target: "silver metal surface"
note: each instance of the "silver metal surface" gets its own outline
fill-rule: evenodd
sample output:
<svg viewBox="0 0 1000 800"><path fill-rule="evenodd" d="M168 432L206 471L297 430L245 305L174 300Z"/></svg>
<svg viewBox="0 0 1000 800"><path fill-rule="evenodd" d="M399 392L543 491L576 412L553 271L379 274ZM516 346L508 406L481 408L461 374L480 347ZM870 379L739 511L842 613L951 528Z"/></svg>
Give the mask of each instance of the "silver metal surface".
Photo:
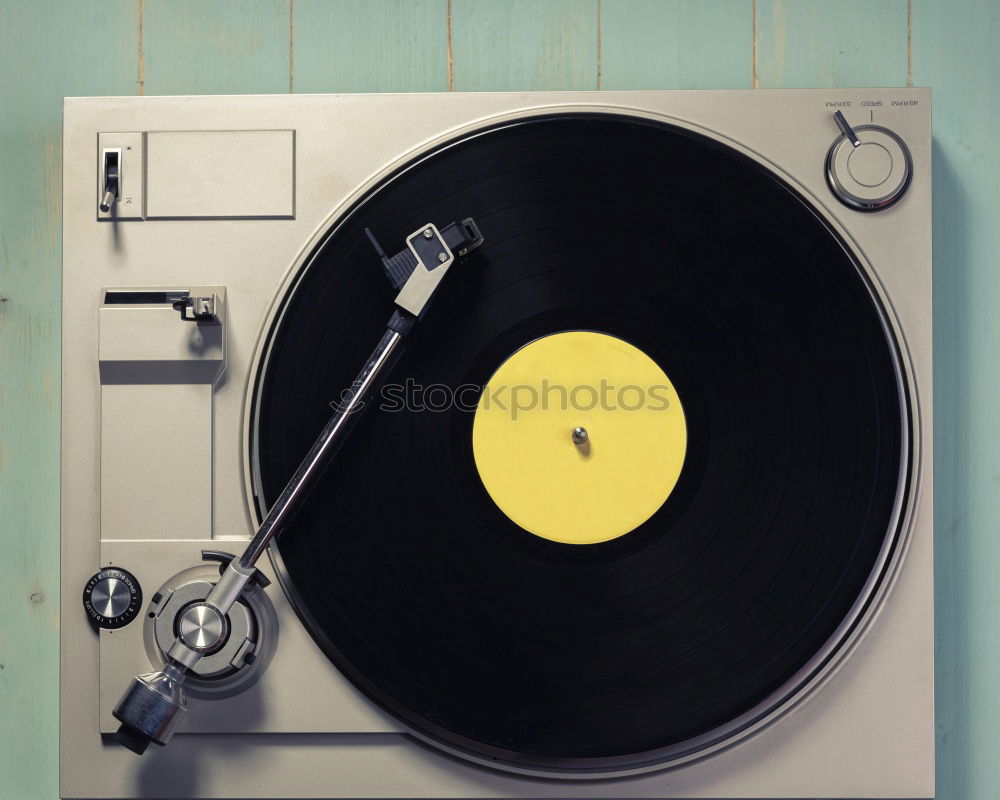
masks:
<svg viewBox="0 0 1000 800"><path fill-rule="evenodd" d="M173 309L178 310L182 319L188 321L198 321L202 322L217 321L216 312L216 295L204 296L190 296L172 302Z"/></svg>
<svg viewBox="0 0 1000 800"><path fill-rule="evenodd" d="M278 638L278 622L273 604L265 592L252 584L226 614L228 632L220 648L193 661L185 683L189 697L216 700L233 697L255 685L264 675L273 658ZM157 591L147 609L143 635L143 646L149 662L155 666L162 666L168 659L167 655L175 645L178 631L178 618L183 611L206 600L219 576L215 566L204 565L186 569L168 579ZM110 677L106 683L116 697L121 685L131 677L126 674ZM174 655L189 651L179 644ZM220 708L218 712L224 715L231 714L230 710Z"/></svg>
<svg viewBox="0 0 1000 800"><path fill-rule="evenodd" d="M101 177L103 189L103 193L99 208L99 212L109 213L120 195L122 172L122 153L121 148L103 148L102 153L102 166Z"/></svg>
<svg viewBox="0 0 1000 800"><path fill-rule="evenodd" d="M166 661L186 670L194 670L202 659L203 654L198 651L193 649L176 637L166 652Z"/></svg>
<svg viewBox="0 0 1000 800"><path fill-rule="evenodd" d="M96 203L96 216L98 220L116 223L140 219L143 214L144 190L144 134L140 132L111 132L101 131L97 133L96 174L97 182ZM117 192L108 198L108 188L104 173L105 153L116 153L118 160Z"/></svg>
<svg viewBox="0 0 1000 800"><path fill-rule="evenodd" d="M847 121L842 111L838 110L834 114L835 121L848 141L855 147L860 147L862 143L853 129Z"/></svg>
<svg viewBox="0 0 1000 800"><path fill-rule="evenodd" d="M234 558L228 565L206 599L206 603L213 606L223 614L227 614L244 590L248 582L253 578L254 573L253 564L244 566L239 559Z"/></svg>
<svg viewBox="0 0 1000 800"><path fill-rule="evenodd" d="M131 601L131 593L125 583L114 577L106 577L97 582L91 592L90 601L94 608L103 616L109 618L117 617L126 611Z"/></svg>
<svg viewBox="0 0 1000 800"><path fill-rule="evenodd" d="M211 606L201 603L189 607L180 614L177 625L178 636L186 645L199 652L204 654L212 652L218 649L225 643L228 632L228 625L226 619L221 613Z"/></svg>
<svg viewBox="0 0 1000 800"><path fill-rule="evenodd" d="M454 260L454 255L446 245L436 225L427 225L407 237L407 245L417 262L417 265L395 299L396 305L417 317L421 315ZM419 237L430 239L436 238L442 250L437 257L439 264L432 269L424 262L414 244L414 240ZM431 231L431 236L427 237L427 231Z"/></svg>
<svg viewBox="0 0 1000 800"><path fill-rule="evenodd" d="M63 434L62 795L69 797L243 796L516 797L743 797L930 796L933 791L932 508L931 492L930 167L929 91L918 88L827 91L588 93L321 97L105 98L67 101L64 152ZM169 281L227 283L237 298L225 379L213 387L207 412L213 445L209 486L212 514L206 537L249 537L262 515L245 507L258 488L247 421L256 413L254 376L267 364L268 333L286 309L284 299L308 263L314 246L363 193L402 162L465 130L552 110L637 114L706 135L775 173L803 196L862 262L898 342L914 417L911 497L901 521L908 553L901 567L898 555L885 568L897 575L887 603L876 597L836 658L804 687L793 713L749 729L739 745L667 772L584 785L505 774L442 756L405 738L385 733L360 737L321 731L376 731L376 715L345 729L339 714L363 705L346 681L336 675L297 625L267 676L268 693L240 695L232 723L193 712L182 731L160 761L144 762L100 743L94 693L101 670L121 669L120 653L137 668L146 660L137 624L98 638L73 615L76 590L110 554L127 552L140 580L155 586L164 579L153 555L184 541L147 538L135 526L120 526L101 543L99 459L112 454L139 475L150 460L148 447L121 449L117 438L100 447L100 396L93 388L96 341L92 298L106 285L153 286ZM210 118L214 129L296 129L296 217L285 221L205 220L120 226L120 240L94 221L95 137L104 130L201 130ZM908 143L915 175L905 196L884 214L862 215L836 202L818 165L832 137L829 102L883 101L875 117ZM123 491L107 499L139 520L152 497L133 498ZM124 397L114 413L142 421L143 411ZM301 735L283 737L287 708L294 708ZM378 119L380 136L357 136Z"/></svg>
<svg viewBox="0 0 1000 800"><path fill-rule="evenodd" d="M171 650L180 631L180 621L184 612L205 601L212 589L213 583L200 577L193 579L173 579L157 593L163 597L147 619L147 625L151 627L153 640L160 659ZM226 636L219 648L209 654L203 652L200 659L190 665L193 672L189 685L199 686L197 679L218 680L226 676L234 670L232 662L238 651L248 643L253 647L258 637L253 615L243 602L236 602L226 616Z"/></svg>
<svg viewBox="0 0 1000 800"><path fill-rule="evenodd" d="M198 671L199 665L204 658L224 645L228 627L226 616L234 606L254 574L253 568L240 566L238 559L233 558L216 584L212 587L204 601L190 604L177 612L177 621L173 626L174 641L165 651L168 664L181 671ZM192 611L194 616L186 619L185 615ZM189 637L184 635L185 621Z"/></svg>
<svg viewBox="0 0 1000 800"><path fill-rule="evenodd" d="M204 318L215 318L215 313L216 299L214 295L206 297L200 297L194 298L194 305L193 309L196 316Z"/></svg>
<svg viewBox="0 0 1000 800"><path fill-rule="evenodd" d="M571 434L572 439L575 444L580 445L586 444L589 440L589 435L586 429L578 426L572 429Z"/></svg>
<svg viewBox="0 0 1000 800"><path fill-rule="evenodd" d="M895 132L879 125L860 125L852 131L857 139L853 142L846 136L838 137L831 146L826 159L826 174L831 191L848 207L861 211L882 211L896 203L908 189L913 176L913 165L911 153L904 140Z"/></svg>
<svg viewBox="0 0 1000 800"><path fill-rule="evenodd" d="M184 672L169 664L163 670L136 677L115 708L114 715L120 722L141 732L158 744L164 745L170 740L187 708L183 686Z"/></svg>

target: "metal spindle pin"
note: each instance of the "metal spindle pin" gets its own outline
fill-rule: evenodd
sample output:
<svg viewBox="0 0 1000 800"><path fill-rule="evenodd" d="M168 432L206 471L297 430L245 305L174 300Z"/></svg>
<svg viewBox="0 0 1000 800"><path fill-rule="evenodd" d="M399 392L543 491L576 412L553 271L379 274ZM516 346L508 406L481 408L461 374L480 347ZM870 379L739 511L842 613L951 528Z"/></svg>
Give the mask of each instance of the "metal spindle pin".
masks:
<svg viewBox="0 0 1000 800"><path fill-rule="evenodd" d="M571 434L574 444L579 445L585 445L589 440L589 436L587 430L584 428L579 426L572 429Z"/></svg>

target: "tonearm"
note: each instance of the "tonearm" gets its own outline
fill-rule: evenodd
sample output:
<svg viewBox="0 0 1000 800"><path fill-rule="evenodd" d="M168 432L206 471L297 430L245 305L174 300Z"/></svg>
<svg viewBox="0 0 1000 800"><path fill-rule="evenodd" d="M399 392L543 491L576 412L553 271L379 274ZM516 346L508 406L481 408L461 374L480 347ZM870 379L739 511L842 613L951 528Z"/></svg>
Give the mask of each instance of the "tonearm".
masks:
<svg viewBox="0 0 1000 800"><path fill-rule="evenodd" d="M268 510L255 535L240 557L231 559L206 599L183 613L199 621L188 628L180 625L174 642L165 653L163 669L135 677L112 712L121 724L116 734L117 742L141 755L151 741L164 746L173 735L187 706L183 683L192 667L224 644L227 631L227 615L258 573L256 564L273 538L285 529L349 429L352 422L389 369L400 342L421 319L451 265L482 244L483 237L473 219L468 218L440 229L429 223L406 237L406 248L389 258L370 231L366 232L381 260L390 283L399 291L384 334L276 501ZM186 635L185 630L197 631L197 635Z"/></svg>

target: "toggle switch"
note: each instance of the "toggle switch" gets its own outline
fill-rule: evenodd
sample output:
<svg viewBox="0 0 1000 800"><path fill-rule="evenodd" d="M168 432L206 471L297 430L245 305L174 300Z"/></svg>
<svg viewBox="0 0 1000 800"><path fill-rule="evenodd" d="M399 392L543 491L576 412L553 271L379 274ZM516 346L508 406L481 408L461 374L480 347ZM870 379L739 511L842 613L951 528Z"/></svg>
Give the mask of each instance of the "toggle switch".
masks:
<svg viewBox="0 0 1000 800"><path fill-rule="evenodd" d="M119 199L121 148L105 148L102 153L103 194L99 207L100 211L106 213L111 212L115 202Z"/></svg>
<svg viewBox="0 0 1000 800"><path fill-rule="evenodd" d="M104 221L140 220L144 218L144 166L145 134L140 132L112 133L98 133L96 168L97 188L97 219Z"/></svg>

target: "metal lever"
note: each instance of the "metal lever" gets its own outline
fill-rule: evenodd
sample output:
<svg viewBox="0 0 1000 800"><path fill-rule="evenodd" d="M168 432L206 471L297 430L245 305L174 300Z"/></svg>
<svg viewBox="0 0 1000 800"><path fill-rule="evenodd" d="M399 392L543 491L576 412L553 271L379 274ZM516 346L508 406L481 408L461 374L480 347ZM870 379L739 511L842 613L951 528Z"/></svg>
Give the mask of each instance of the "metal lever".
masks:
<svg viewBox="0 0 1000 800"><path fill-rule="evenodd" d="M103 150L103 183L104 193L99 206L101 212L108 213L119 196L120 190L120 166L121 150L116 148Z"/></svg>
<svg viewBox="0 0 1000 800"><path fill-rule="evenodd" d="M171 304L173 309L179 311L182 320L189 321L203 322L215 319L216 299L215 294L204 297L184 297L174 300Z"/></svg>
<svg viewBox="0 0 1000 800"><path fill-rule="evenodd" d="M837 124L844 136L851 142L854 147L860 147L862 143L854 130L849 124L841 111L837 110L834 115Z"/></svg>

